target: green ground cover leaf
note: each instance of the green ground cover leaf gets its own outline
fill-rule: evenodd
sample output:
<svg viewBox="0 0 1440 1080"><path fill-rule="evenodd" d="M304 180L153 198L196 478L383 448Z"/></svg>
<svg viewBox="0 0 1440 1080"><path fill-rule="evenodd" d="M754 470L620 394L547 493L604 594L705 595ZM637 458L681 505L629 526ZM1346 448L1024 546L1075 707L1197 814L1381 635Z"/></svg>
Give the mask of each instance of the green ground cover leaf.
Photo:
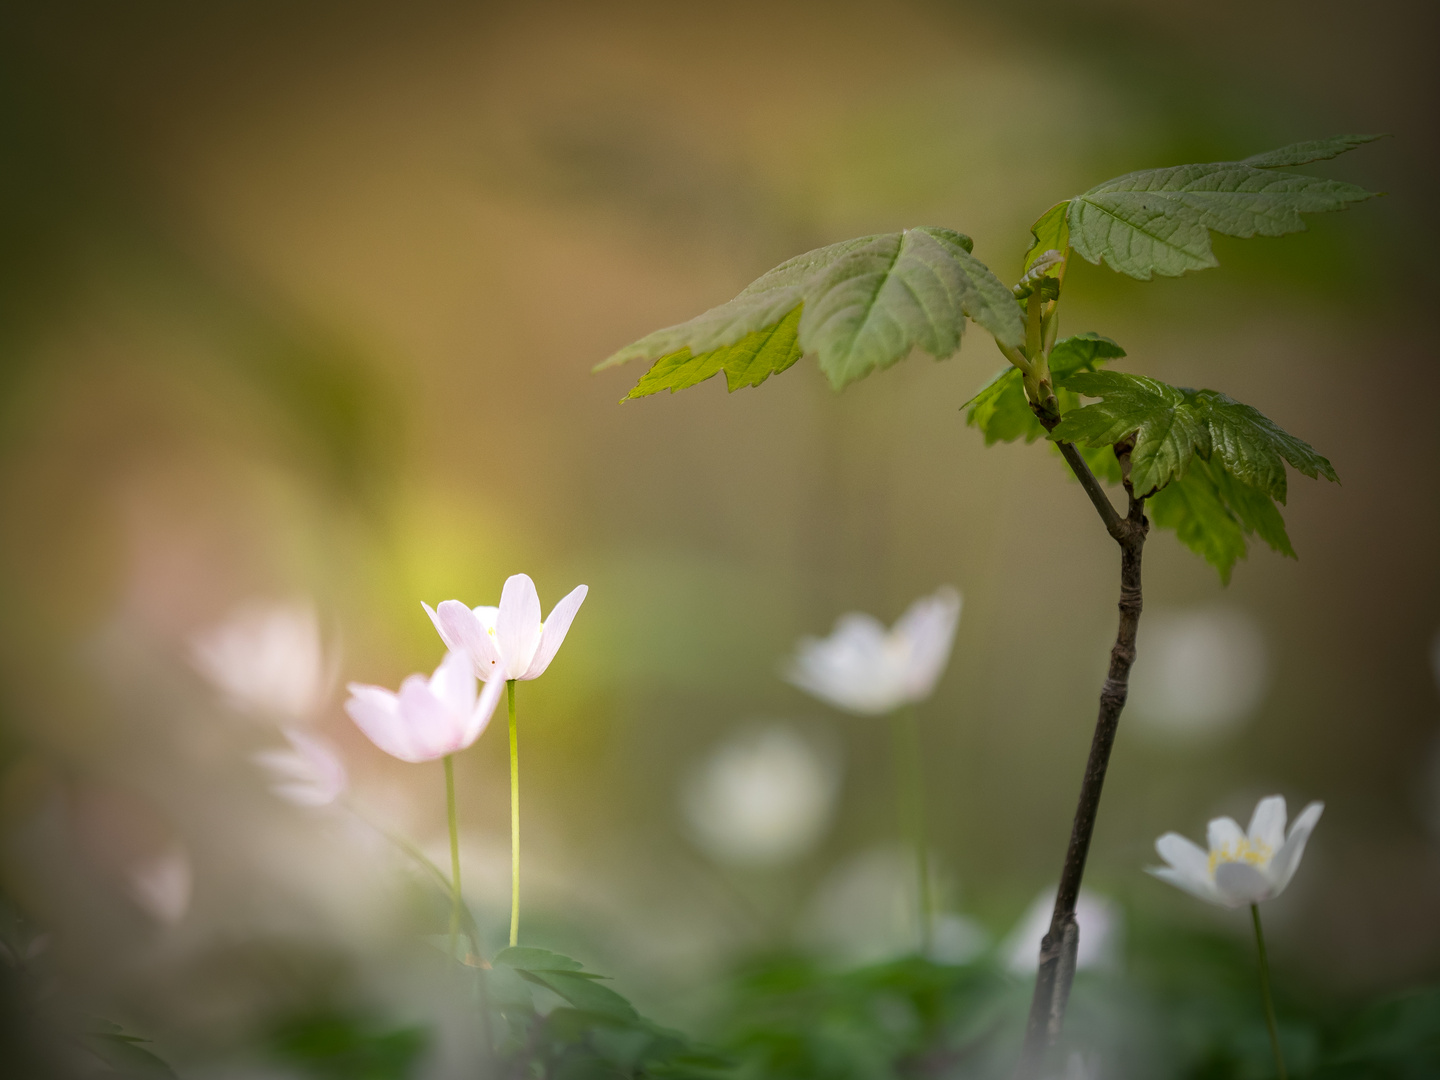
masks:
<svg viewBox="0 0 1440 1080"><path fill-rule="evenodd" d="M1340 210L1376 194L1348 183L1272 170L1330 158L1378 137L1352 135L1289 146L1241 161L1187 165L1138 171L1105 182L1068 201L1066 216L1070 245L1086 259L1144 281L1155 275L1172 276L1217 265L1210 243L1210 231L1236 237L1275 236L1305 230L1302 214Z"/></svg>
<svg viewBox="0 0 1440 1080"><path fill-rule="evenodd" d="M730 390L758 384L771 374L789 367L801 355L813 355L835 389L900 360L916 347L940 360L958 350L967 316L1006 344L1018 347L1024 338L1023 317L1011 291L971 254L972 241L962 234L934 226L843 241L793 258L760 277L732 300L683 323L655 332L616 353L596 367L597 371L641 358L653 364L629 397L645 396L662 389L681 390L725 370Z"/></svg>
<svg viewBox="0 0 1440 1080"><path fill-rule="evenodd" d="M967 410L966 422L983 433L987 446L999 441L1010 442L1022 438L1028 443L1044 437L1045 431L1030 409L1024 390L1020 371L1012 365L999 373L962 407ZM1092 331L1056 343L1050 354L1051 378L1057 382L1077 372L1094 370L1096 364L1126 356L1125 350L1112 340ZM1057 400L1063 413L1079 405L1078 396L1057 386Z"/></svg>

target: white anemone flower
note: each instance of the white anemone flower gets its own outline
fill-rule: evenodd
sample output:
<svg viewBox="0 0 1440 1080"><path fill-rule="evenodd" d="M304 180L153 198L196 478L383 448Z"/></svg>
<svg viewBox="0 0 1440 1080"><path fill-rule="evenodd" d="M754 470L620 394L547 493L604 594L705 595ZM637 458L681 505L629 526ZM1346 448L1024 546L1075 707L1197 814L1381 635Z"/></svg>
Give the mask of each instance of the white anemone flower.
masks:
<svg viewBox="0 0 1440 1080"><path fill-rule="evenodd" d="M765 865L781 864L805 853L819 841L832 820L839 783L838 761L787 725L774 724L736 736L714 751L681 791L682 804L693 838L707 853L726 863Z"/></svg>
<svg viewBox="0 0 1440 1080"><path fill-rule="evenodd" d="M1230 908L1252 905L1276 897L1287 887L1301 860L1307 841L1323 811L1322 802L1312 802L1299 814L1286 835L1287 812L1284 797L1277 795L1261 799L1252 816L1248 831L1242 831L1238 823L1228 817L1215 818L1208 825L1208 852L1176 832L1167 833L1156 840L1156 850L1169 866L1147 869L1151 874L1207 902Z"/></svg>
<svg viewBox="0 0 1440 1080"><path fill-rule="evenodd" d="M475 677L469 655L451 651L428 680L418 673L404 679L398 694L377 686L354 683L348 685L351 696L345 705L346 711L366 736L382 750L402 760L415 763L438 759L469 747L488 725L505 684L497 679L488 684L477 700Z"/></svg>
<svg viewBox="0 0 1440 1080"><path fill-rule="evenodd" d="M287 727L282 731L292 746L290 750L267 750L254 755L253 760L271 775L273 793L287 801L301 807L319 807L331 804L345 791L348 783L347 771L336 750L325 740Z"/></svg>
<svg viewBox="0 0 1440 1080"><path fill-rule="evenodd" d="M459 600L445 600L435 609L424 606L446 646L471 658L476 675L485 682L501 684L510 680L533 680L543 673L554 658L589 590L583 583L560 600L543 622L537 589L528 574L511 575L505 583L499 605L469 608Z"/></svg>
<svg viewBox="0 0 1440 1080"><path fill-rule="evenodd" d="M274 716L293 723L307 721L325 704L333 684L337 664L325 658L314 606L304 601L285 604L250 602L233 612L224 622L193 635L190 641L190 659L198 671L225 695L232 707L242 713Z"/></svg>
<svg viewBox="0 0 1440 1080"><path fill-rule="evenodd" d="M794 657L785 665L784 676L793 685L842 710L864 715L885 715L902 705L919 703L930 696L949 658L962 606L961 594L948 585L914 602L889 630L869 614L851 613L841 616L829 638L801 638Z"/></svg>

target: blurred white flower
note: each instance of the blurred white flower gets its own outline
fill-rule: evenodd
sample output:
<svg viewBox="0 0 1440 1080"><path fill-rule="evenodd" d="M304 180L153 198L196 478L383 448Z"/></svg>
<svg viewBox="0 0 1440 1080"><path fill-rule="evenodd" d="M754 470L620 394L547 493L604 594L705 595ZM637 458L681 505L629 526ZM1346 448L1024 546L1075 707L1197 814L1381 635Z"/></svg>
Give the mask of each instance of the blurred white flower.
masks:
<svg viewBox="0 0 1440 1080"><path fill-rule="evenodd" d="M812 947L847 964L875 963L916 953L920 909L913 851L903 847L875 847L850 858L833 870L821 884L807 914L802 937ZM937 913L932 924L930 958L940 963L963 963L982 953L989 940L983 928L967 917L953 912ZM943 881L933 882L931 891L938 896L945 893Z"/></svg>
<svg viewBox="0 0 1440 1080"><path fill-rule="evenodd" d="M499 606L469 608L458 600L442 601L437 610L423 605L448 648L468 655L473 663L475 672L483 681L533 680L543 673L556 654L589 590L581 584L560 600L543 623L537 589L529 575L519 574L506 579Z"/></svg>
<svg viewBox="0 0 1440 1080"><path fill-rule="evenodd" d="M377 686L354 683L348 685L351 696L345 705L346 712L378 748L402 760L413 763L434 760L469 747L488 725L506 683L496 678L486 685L477 702L475 675L470 657L461 652L450 651L429 680L417 673L404 679L398 694Z"/></svg>
<svg viewBox="0 0 1440 1080"><path fill-rule="evenodd" d="M860 715L883 715L902 705L921 702L931 694L949 658L962 604L960 593L946 585L929 596L917 600L889 630L869 614L851 613L841 616L829 638L801 638L794 657L784 667L784 677L795 686L836 707Z"/></svg>
<svg viewBox="0 0 1440 1080"><path fill-rule="evenodd" d="M1179 613L1158 613L1147 617L1144 648L1131 676L1129 705L1136 722L1154 732L1185 741L1214 736L1235 728L1253 715L1263 700L1268 685L1268 659L1264 635L1254 618L1243 612L1219 607Z"/></svg>
<svg viewBox="0 0 1440 1080"><path fill-rule="evenodd" d="M824 753L788 726L777 724L741 734L716 749L688 781L681 791L682 807L694 838L705 851L721 861L742 864L775 864L792 859L811 849L824 833L833 815L839 783L835 754Z"/></svg>
<svg viewBox="0 0 1440 1080"><path fill-rule="evenodd" d="M227 699L238 712L273 716L292 723L306 721L321 709L330 693L337 667L333 656L328 663L324 655L315 610L308 602L273 604L251 602L239 608L222 623L193 635L189 644L192 663Z"/></svg>
<svg viewBox="0 0 1440 1080"><path fill-rule="evenodd" d="M1261 799L1254 812L1247 833L1230 817L1213 818L1208 827L1208 852L1176 832L1166 833L1156 841L1156 850L1169 866L1148 869L1149 873L1201 899L1230 908L1259 903L1279 895L1285 889L1297 869L1309 837L1324 810L1322 802L1312 802L1299 814L1286 836L1287 811L1284 797L1276 795Z"/></svg>
<svg viewBox="0 0 1440 1080"><path fill-rule="evenodd" d="M125 888L137 905L158 922L167 925L177 924L188 910L192 893L193 880L190 862L183 849L175 847L158 854L137 860L125 868Z"/></svg>
<svg viewBox="0 0 1440 1080"><path fill-rule="evenodd" d="M253 760L271 775L273 793L297 806L318 807L332 803L346 790L348 780L346 769L337 752L326 740L286 727L283 732L291 745L291 750L268 750L255 754Z"/></svg>
<svg viewBox="0 0 1440 1080"><path fill-rule="evenodd" d="M1077 969L1110 969L1118 964L1123 933L1123 920L1118 906L1108 898L1082 888L1076 902L1076 920L1080 931L1076 960ZM1051 887L1039 894L999 948L1005 965L1013 972L1022 975L1037 970L1039 952L1044 935L1049 931L1057 890Z"/></svg>

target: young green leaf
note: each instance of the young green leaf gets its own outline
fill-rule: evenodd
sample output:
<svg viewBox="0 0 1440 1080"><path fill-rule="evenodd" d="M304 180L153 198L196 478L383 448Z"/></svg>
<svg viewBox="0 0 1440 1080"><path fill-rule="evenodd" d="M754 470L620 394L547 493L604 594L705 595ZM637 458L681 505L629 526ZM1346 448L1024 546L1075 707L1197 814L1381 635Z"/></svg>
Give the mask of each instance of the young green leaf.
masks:
<svg viewBox="0 0 1440 1080"><path fill-rule="evenodd" d="M1218 464L1197 459L1180 480L1171 483L1148 499L1147 510L1156 527L1174 530L1181 542L1216 568L1223 583L1228 584L1235 562L1247 555L1246 536L1256 534L1281 555L1296 558L1279 511L1268 495L1228 475Z"/></svg>
<svg viewBox="0 0 1440 1080"><path fill-rule="evenodd" d="M564 999L577 1009L619 1019L630 1020L638 1019L638 1014L632 1005L618 993L579 972L570 971L517 969L521 977L532 983L546 987Z"/></svg>
<svg viewBox="0 0 1440 1080"><path fill-rule="evenodd" d="M1066 213L1070 244L1087 260L1098 265L1102 260L1118 271L1145 281L1154 275L1172 276L1217 265L1210 243L1210 231L1236 237L1275 236L1305 230L1302 214L1341 210L1374 194L1352 184L1271 170L1333 157L1372 139L1376 136L1342 136L1328 140L1297 144L1237 162L1188 165L1139 171L1106 182L1069 201Z"/></svg>
<svg viewBox="0 0 1440 1080"><path fill-rule="evenodd" d="M987 445L1000 441L1010 442L1022 438L1028 443L1044 437L1045 431L1029 407L1019 370L1011 366L1000 372L961 408L967 409L966 423L982 431ZM1097 363L1126 356L1125 350L1112 340L1092 331L1057 342L1050 352L1050 367L1053 378L1057 381L1082 370L1093 370ZM1062 413L1079 405L1078 396L1057 386L1056 394Z"/></svg>
<svg viewBox="0 0 1440 1080"><path fill-rule="evenodd" d="M798 256L763 275L732 300L679 325L660 330L619 351L596 367L597 371L640 358L654 365L629 396L644 396L662 389L684 389L725 369L730 389L759 384L770 374L788 367L802 354L813 354L835 389L900 360L916 347L941 360L956 352L968 316L1005 344L1018 347L1024 339L1023 317L1011 291L971 254L971 239L944 228L926 227L845 241Z"/></svg>
<svg viewBox="0 0 1440 1080"><path fill-rule="evenodd" d="M1306 443L1285 432L1257 410L1214 391L1179 388L1143 376L1109 371L1076 373L1062 381L1065 389L1102 400L1065 414L1049 437L1092 447L1110 446L1133 437L1134 445L1131 455L1131 482L1135 492L1143 497L1184 476L1194 455L1216 462L1227 474L1283 504L1286 497L1285 461L1309 477L1338 480L1331 463Z"/></svg>
<svg viewBox="0 0 1440 1080"><path fill-rule="evenodd" d="M1026 254L1022 273L1028 277L1048 252L1057 252L1062 258L1044 269L1045 275L1054 279L1057 298L1062 285L1070 243L1067 217L1069 201L1056 204L1045 212L1031 227L1033 242Z"/></svg>
<svg viewBox="0 0 1440 1080"><path fill-rule="evenodd" d="M541 971L579 971L584 967L581 963L569 957L543 949L528 947L511 946L498 953L494 960L494 964L502 964L518 970Z"/></svg>
<svg viewBox="0 0 1440 1080"><path fill-rule="evenodd" d="M1065 380L1065 389L1103 400L1067 413L1049 435L1053 441L1068 441L1091 447L1112 446L1133 437L1134 447L1131 453L1131 483L1137 495L1145 495L1182 476L1196 451L1207 457L1210 450L1210 434L1204 419L1188 402L1185 391L1145 376L1111 371L1078 373Z"/></svg>

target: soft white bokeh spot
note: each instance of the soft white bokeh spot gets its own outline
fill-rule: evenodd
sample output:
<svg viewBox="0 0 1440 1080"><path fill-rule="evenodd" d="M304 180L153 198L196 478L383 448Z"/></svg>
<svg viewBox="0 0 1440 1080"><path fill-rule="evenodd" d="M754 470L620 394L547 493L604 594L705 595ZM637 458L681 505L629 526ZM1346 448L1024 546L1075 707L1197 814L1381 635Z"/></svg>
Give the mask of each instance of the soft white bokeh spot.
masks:
<svg viewBox="0 0 1440 1080"><path fill-rule="evenodd" d="M916 953L919 939L919 901L913 849L902 846L885 846L864 851L840 864L825 878L811 903L801 935L809 946L846 964L870 964ZM932 928L931 959L946 963L961 963L974 958L988 946L989 937L977 922L955 912L937 912ZM945 892L938 861L931 853L932 889L937 896Z"/></svg>
<svg viewBox="0 0 1440 1080"><path fill-rule="evenodd" d="M834 749L819 747L787 724L774 724L741 733L716 748L689 778L681 790L681 804L690 833L698 845L718 861L735 864L772 865L792 860L812 849L824 835L833 817L839 786L839 763Z"/></svg>
<svg viewBox="0 0 1440 1080"><path fill-rule="evenodd" d="M233 611L223 622L191 635L190 654L193 666L221 692L235 711L290 723L307 721L324 705L331 692L337 670L335 658L325 658L314 605L307 601L281 603L250 601Z"/></svg>
<svg viewBox="0 0 1440 1080"><path fill-rule="evenodd" d="M178 923L189 909L193 886L193 875L190 862L184 850L177 847L137 860L125 869L126 891L138 906L159 923L170 925Z"/></svg>
<svg viewBox="0 0 1440 1080"><path fill-rule="evenodd" d="M1123 919L1118 905L1106 897L1081 889L1076 906L1076 919L1080 932L1077 954L1077 969L1113 969L1119 962L1123 936ZM1056 889L1049 888L1038 895L1000 947L1000 956L1008 968L1018 975L1036 971L1041 942L1049 928L1056 897Z"/></svg>
<svg viewBox="0 0 1440 1080"><path fill-rule="evenodd" d="M1128 714L1136 724L1154 735L1178 741L1196 741L1216 737L1239 728L1257 712L1269 685L1269 657L1263 632L1254 618L1243 611L1225 608L1202 608L1184 612L1160 612L1146 617L1141 628L1142 644L1131 676Z"/></svg>

